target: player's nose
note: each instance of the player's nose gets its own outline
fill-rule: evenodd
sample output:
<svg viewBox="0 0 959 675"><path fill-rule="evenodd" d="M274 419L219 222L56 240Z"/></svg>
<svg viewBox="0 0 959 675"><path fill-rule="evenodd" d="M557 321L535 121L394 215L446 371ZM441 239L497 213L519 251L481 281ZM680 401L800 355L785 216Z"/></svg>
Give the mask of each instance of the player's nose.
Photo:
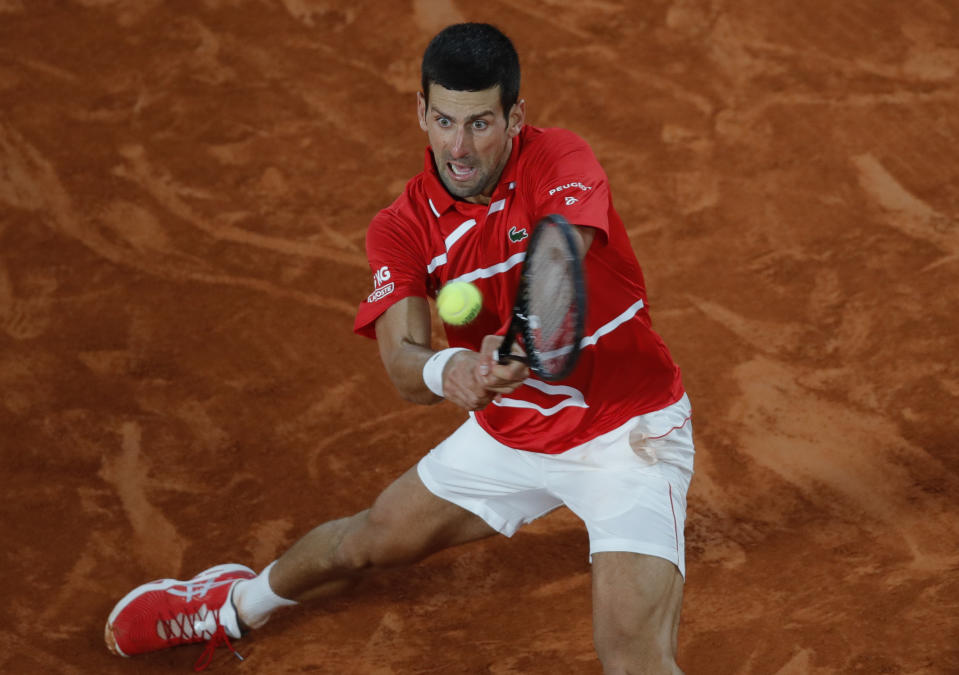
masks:
<svg viewBox="0 0 959 675"><path fill-rule="evenodd" d="M456 159L462 158L470 154L472 147L471 140L468 133L463 129L458 129L452 143L450 150L452 157Z"/></svg>

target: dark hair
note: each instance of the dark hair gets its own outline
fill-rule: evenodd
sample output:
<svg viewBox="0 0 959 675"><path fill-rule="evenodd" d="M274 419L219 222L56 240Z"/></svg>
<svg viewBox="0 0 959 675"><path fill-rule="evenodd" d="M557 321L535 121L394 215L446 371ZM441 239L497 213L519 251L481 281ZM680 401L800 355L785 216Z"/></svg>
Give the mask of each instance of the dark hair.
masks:
<svg viewBox="0 0 959 675"><path fill-rule="evenodd" d="M518 100L520 84L520 69L518 55L510 39L494 26L483 23L462 23L449 26L434 37L425 50L422 63L421 74L423 94L428 104L429 86L435 83L447 89L457 91L479 91L500 85L500 99L504 116L508 116L510 109Z"/></svg>

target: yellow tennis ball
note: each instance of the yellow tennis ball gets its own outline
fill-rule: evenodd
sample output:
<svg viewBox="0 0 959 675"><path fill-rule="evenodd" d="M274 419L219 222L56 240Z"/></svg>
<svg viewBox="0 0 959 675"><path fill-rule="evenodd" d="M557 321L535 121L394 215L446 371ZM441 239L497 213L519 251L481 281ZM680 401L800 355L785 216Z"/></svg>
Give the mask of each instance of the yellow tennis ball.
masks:
<svg viewBox="0 0 959 675"><path fill-rule="evenodd" d="M474 284L463 281L454 281L443 286L438 295L436 301L437 310L440 317L444 322L454 325L463 325L473 320L478 314L482 306L482 295Z"/></svg>

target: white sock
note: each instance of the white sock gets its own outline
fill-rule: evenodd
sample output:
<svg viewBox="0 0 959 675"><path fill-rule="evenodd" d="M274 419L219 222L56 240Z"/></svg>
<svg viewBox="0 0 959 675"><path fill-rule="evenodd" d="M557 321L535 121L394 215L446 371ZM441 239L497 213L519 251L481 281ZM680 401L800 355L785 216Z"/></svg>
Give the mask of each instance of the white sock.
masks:
<svg viewBox="0 0 959 675"><path fill-rule="evenodd" d="M264 625L276 609L298 604L297 602L280 597L271 588L269 582L270 572L276 561L269 564L256 578L238 582L233 590L233 601L240 619L246 626L255 629Z"/></svg>

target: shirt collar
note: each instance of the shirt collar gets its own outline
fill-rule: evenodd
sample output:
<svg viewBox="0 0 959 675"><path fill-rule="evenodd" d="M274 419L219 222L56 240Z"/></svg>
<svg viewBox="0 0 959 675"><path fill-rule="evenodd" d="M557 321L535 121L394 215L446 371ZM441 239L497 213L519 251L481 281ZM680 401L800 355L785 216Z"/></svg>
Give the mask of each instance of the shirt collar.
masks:
<svg viewBox="0 0 959 675"><path fill-rule="evenodd" d="M448 210L453 204L455 200L444 187L440 179L435 165L431 147L427 146L425 153L424 174L426 179L425 184L427 195L431 203L431 207L437 214L441 214Z"/></svg>
<svg viewBox="0 0 959 675"><path fill-rule="evenodd" d="M434 160L431 148L428 146L425 151L424 170L426 192L433 208L438 214L442 214L452 207L458 200L447 191L440 178ZM499 180L492 194L491 201L496 201L498 195L504 191L508 191L508 187L515 179L517 171L519 150L521 145L522 133L513 138L510 156ZM470 206L479 206L465 202Z"/></svg>

